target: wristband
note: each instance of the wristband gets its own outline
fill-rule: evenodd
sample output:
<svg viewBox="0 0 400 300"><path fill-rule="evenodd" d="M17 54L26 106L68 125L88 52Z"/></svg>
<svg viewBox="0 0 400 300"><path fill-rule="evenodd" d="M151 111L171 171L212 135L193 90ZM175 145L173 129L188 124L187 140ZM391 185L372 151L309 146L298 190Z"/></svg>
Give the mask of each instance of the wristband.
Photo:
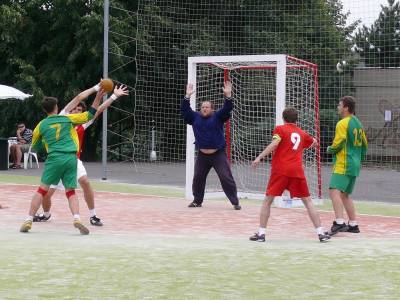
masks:
<svg viewBox="0 0 400 300"><path fill-rule="evenodd" d="M96 92L98 92L100 89L100 85L98 84L93 87Z"/></svg>
<svg viewBox="0 0 400 300"><path fill-rule="evenodd" d="M119 97L114 94L112 94L110 98L111 100L115 100Z"/></svg>

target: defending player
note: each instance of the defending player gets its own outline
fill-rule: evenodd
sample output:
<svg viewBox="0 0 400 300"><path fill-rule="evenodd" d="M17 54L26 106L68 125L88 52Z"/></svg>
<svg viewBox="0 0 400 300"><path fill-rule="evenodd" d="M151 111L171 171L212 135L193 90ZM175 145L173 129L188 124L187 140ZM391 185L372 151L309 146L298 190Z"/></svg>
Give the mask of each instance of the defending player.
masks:
<svg viewBox="0 0 400 300"><path fill-rule="evenodd" d="M77 154L79 147L79 140L73 125L84 124L93 118L99 105L100 99L96 98L91 107L87 112L79 114L74 114L62 116L58 115L58 99L51 97L45 97L42 102L42 108L47 113L48 117L42 120L36 127L33 134L32 148L40 152L44 147L48 154L41 180L41 184L32 199L28 217L22 225L20 229L21 232L28 232L32 226L32 221L40 205L50 186L58 183L61 179L65 187L70 209L73 216L73 226L79 230L81 234L89 234L89 230L81 223L79 213L79 203L75 191L77 184ZM95 92L95 87L85 91L89 94Z"/></svg>
<svg viewBox="0 0 400 300"><path fill-rule="evenodd" d="M329 187L329 192L332 202L335 215L335 220L331 228L331 235L344 231L349 232L356 233L360 232L356 219L356 213L353 201L348 197L353 191L356 179L360 172L361 162L364 158L366 153L368 144L364 130L362 125L358 118L354 115L355 111L355 99L350 96L345 96L339 100L338 111L342 118L336 125L335 136L332 145L328 147L327 152L334 155L334 165ZM349 218L348 226L344 221L343 205Z"/></svg>
<svg viewBox="0 0 400 300"><path fill-rule="evenodd" d="M323 229L319 216L311 200L302 164L303 150L307 148L317 146L317 141L308 134L295 125L298 115L297 110L289 106L283 112L284 125L277 126L273 132L273 140L257 158L252 162L252 167L255 169L263 158L274 152L272 159L271 174L267 187L266 196L260 211L260 224L258 232L249 238L253 241L265 242L266 227L270 214L270 208L275 196L281 196L284 190L289 190L291 197L296 197L301 198L307 210L309 216L314 225L320 241L325 243L330 237Z"/></svg>
<svg viewBox="0 0 400 300"><path fill-rule="evenodd" d="M86 123L85 124L76 126L75 129L77 132L79 143L77 174L78 181L83 191L85 200L89 209L90 219L90 223L95 226L102 226L103 224L100 218L96 216L94 197L94 193L89 181L85 167L80 159L85 131L104 110L106 109L118 98L129 94L127 88L122 85L119 87L115 87L113 95L100 105L93 119ZM36 215L32 221L37 222L46 221L50 219L51 198L56 189L64 189L64 187L60 181L58 185L51 185L49 191L43 199L42 205L43 207L43 214ZM67 105L60 113L60 115L67 115L70 113L74 114L83 112L86 110L86 106L84 102L80 101L79 96L70 101ZM101 90L97 92L96 98L102 99L105 91Z"/></svg>

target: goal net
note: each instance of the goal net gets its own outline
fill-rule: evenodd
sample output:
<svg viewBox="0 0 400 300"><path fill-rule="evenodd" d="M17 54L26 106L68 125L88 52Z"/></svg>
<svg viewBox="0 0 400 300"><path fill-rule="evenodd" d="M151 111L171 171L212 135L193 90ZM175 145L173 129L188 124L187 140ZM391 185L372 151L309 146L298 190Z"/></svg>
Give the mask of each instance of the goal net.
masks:
<svg viewBox="0 0 400 300"><path fill-rule="evenodd" d="M222 107L223 101L222 87L224 82L228 80L232 82L233 91L234 107L230 121L225 124L225 133L227 144L226 151L238 189L240 197L258 198L263 196L270 173L270 157L255 170L250 167L251 161L271 142L273 129L277 125L283 124L282 113L286 106L295 107L299 112L298 126L319 140L318 92L317 71L317 66L311 63L285 55L250 55L248 56L226 56L188 57L188 82L194 84L196 92L191 99L192 109L198 110L202 101L211 100L214 104L216 110ZM321 180L319 147L316 149L307 149L304 154L304 167L312 198L321 199ZM193 198L191 189L196 152L194 148L194 139L192 127L188 125L187 132L186 175L186 198ZM214 169L208 177L206 190L208 194L221 195L222 189ZM285 206L289 202L283 202Z"/></svg>

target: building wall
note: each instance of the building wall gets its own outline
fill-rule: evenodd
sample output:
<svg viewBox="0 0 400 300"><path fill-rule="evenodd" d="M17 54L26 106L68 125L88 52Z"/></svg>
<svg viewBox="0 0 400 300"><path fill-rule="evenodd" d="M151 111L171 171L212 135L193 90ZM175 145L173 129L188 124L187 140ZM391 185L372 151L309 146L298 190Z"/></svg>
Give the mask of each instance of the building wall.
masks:
<svg viewBox="0 0 400 300"><path fill-rule="evenodd" d="M400 153L400 69L369 69L356 69L354 73L354 83L356 90L357 105L356 106L356 113L362 122L366 131L369 142L369 149L368 153L370 160L374 160L385 163L390 162L399 163Z"/></svg>

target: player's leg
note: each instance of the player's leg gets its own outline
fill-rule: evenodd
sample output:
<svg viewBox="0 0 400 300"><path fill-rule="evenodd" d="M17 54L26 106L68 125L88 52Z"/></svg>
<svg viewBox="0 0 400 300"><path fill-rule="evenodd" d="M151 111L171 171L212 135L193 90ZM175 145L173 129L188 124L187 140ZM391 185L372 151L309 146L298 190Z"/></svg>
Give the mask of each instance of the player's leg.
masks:
<svg viewBox="0 0 400 300"><path fill-rule="evenodd" d="M24 222L20 229L21 232L28 232L31 228L33 219L39 208L42 202L43 198L47 193L49 189L50 185L58 183L62 175L63 170L60 166L60 162L62 162L62 158L63 157L59 158L55 155L47 158L45 165L44 170L41 177L41 184L37 191L34 195L32 199L28 218Z"/></svg>
<svg viewBox="0 0 400 300"><path fill-rule="evenodd" d="M64 172L62 178L61 178L66 190L66 194L68 201L70 210L73 216L73 226L79 230L81 234L85 235L89 234L89 230L82 224L80 220L79 209L79 204L77 196L75 192L75 188L77 187L77 159L75 154L69 154L64 157L65 164L64 165Z"/></svg>
<svg viewBox="0 0 400 300"><path fill-rule="evenodd" d="M192 185L192 191L194 198L193 202L189 204L189 207L201 207L204 197L206 181L207 176L212 166L211 164L209 155L204 154L199 151L198 155L196 159L194 170L194 175Z"/></svg>
<svg viewBox="0 0 400 300"><path fill-rule="evenodd" d="M343 205L341 194L346 188L348 184L347 180L345 175L333 173L330 180L329 189L329 194L332 204L335 216L335 221L334 219L330 234L333 235L339 232L347 231L347 226L345 222L344 216Z"/></svg>
<svg viewBox="0 0 400 300"><path fill-rule="evenodd" d="M275 196L281 196L287 186L288 180L286 176L282 176L276 173L272 173L269 179L266 192L266 196L260 210L260 219L258 232L251 236L249 240L264 242L265 240L266 228L270 214L270 209L273 202Z"/></svg>
<svg viewBox="0 0 400 300"><path fill-rule="evenodd" d="M288 183L287 190L289 190L291 198L301 198L302 201L307 211L309 217L313 224L318 237L320 242L327 242L330 238L329 234L324 229L321 225L320 217L314 205L310 196L310 192L309 191L307 182L305 178L289 178Z"/></svg>
<svg viewBox="0 0 400 300"><path fill-rule="evenodd" d="M225 194L228 198L233 206L235 210L240 210L241 208L237 194L237 189L226 154L224 150L220 150L213 154L209 156L212 161L212 164L219 178L222 187Z"/></svg>
<svg viewBox="0 0 400 300"><path fill-rule="evenodd" d="M78 160L77 171L77 175L78 181L83 191L85 201L89 210L90 218L90 223L95 226L103 226L101 219L97 217L95 209L94 192L88 179L86 170L81 160L79 158Z"/></svg>
<svg viewBox="0 0 400 300"><path fill-rule="evenodd" d="M93 190L91 186L87 176L81 176L78 180L79 183L83 190L85 201L86 201L90 216L90 223L95 226L103 226L101 219L97 217L95 209L94 194Z"/></svg>
<svg viewBox="0 0 400 300"><path fill-rule="evenodd" d="M349 197L353 190L355 185L356 177L351 176L349 180L349 184L345 192L341 194L342 199L344 207L349 218L348 228L348 232L356 233L360 232L356 218L356 210L354 204L354 202Z"/></svg>
<svg viewBox="0 0 400 300"><path fill-rule="evenodd" d="M41 205L43 197L47 192L49 188L49 186L45 184L42 183L34 194L32 198L28 216L25 220L20 229L20 232L27 232L31 229L32 225L33 219Z"/></svg>
<svg viewBox="0 0 400 300"><path fill-rule="evenodd" d="M249 238L252 242L253 241L265 242L266 229L268 221L270 214L271 206L275 197L276 196L269 196L267 194L260 209L259 229L258 230L254 235Z"/></svg>
<svg viewBox="0 0 400 300"><path fill-rule="evenodd" d="M50 210L51 208L51 198L53 195L56 189L55 190L56 185L51 185L48 191L44 196L42 202L43 213L41 214L36 214L33 219L33 222L41 222L49 220L51 216Z"/></svg>

